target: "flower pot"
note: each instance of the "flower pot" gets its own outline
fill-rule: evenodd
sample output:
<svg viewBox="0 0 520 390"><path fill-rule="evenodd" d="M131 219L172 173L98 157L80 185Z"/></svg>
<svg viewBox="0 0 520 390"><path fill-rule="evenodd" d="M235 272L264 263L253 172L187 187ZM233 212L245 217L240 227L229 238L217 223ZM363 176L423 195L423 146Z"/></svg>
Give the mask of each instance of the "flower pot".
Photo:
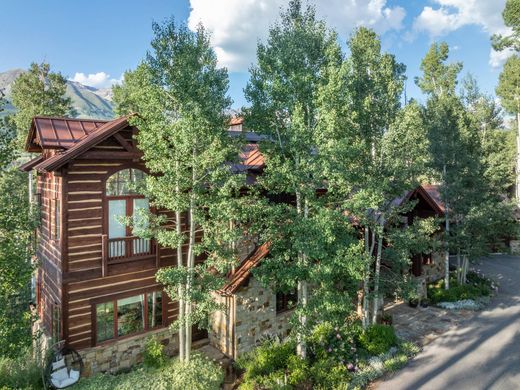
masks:
<svg viewBox="0 0 520 390"><path fill-rule="evenodd" d="M410 307L415 308L418 306L419 302L417 299L410 299L408 303Z"/></svg>

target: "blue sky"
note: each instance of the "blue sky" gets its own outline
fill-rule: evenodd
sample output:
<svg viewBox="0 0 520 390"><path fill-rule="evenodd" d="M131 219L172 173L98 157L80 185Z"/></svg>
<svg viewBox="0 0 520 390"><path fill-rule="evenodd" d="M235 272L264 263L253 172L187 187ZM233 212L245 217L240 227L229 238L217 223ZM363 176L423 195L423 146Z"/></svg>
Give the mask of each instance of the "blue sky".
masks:
<svg viewBox="0 0 520 390"><path fill-rule="evenodd" d="M95 87L106 87L119 80L124 71L135 68L148 49L152 36L151 21L161 21L173 15L177 20L186 22L191 29L201 20L213 34L212 40L220 62L230 70L230 94L237 108L245 104L242 90L248 79L247 66L253 61L257 39L265 39L267 28L276 18L280 6L286 5L286 0L125 0L60 1L56 0L4 0L0 6L0 71L16 68L27 68L31 62L44 60L67 77ZM423 100L412 79L419 74L420 61L433 41L445 40L451 47L451 60L464 62L464 73L471 72L478 80L482 90L492 95L506 54L491 52L489 40L491 34L505 31L500 15L506 0L316 0L317 14L338 31L341 42L345 42L353 28L359 25L366 25L375 29L381 36L384 50L392 53L407 66L407 96Z"/></svg>

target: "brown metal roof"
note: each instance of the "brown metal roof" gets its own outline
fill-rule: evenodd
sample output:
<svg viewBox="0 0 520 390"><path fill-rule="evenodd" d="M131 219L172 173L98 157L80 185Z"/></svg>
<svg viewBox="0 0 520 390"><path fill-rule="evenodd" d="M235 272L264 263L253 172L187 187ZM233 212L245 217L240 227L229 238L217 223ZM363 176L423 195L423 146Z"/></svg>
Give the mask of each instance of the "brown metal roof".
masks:
<svg viewBox="0 0 520 390"><path fill-rule="evenodd" d="M230 277L229 280L220 292L223 295L227 295L234 294L248 279L251 274L252 269L256 267L260 262L263 259L269 254L270 242L267 242L260 246L255 249L255 251L245 259L244 259L240 265Z"/></svg>
<svg viewBox="0 0 520 390"><path fill-rule="evenodd" d="M37 152L44 148L48 148L69 149L86 136L94 132L108 122L107 121L99 120L52 117L38 116L33 118L26 142L26 150L32 152Z"/></svg>
<svg viewBox="0 0 520 390"><path fill-rule="evenodd" d="M242 165L247 169L260 169L264 167L265 163L264 157L261 153L258 144L247 144L242 150L240 154L240 158L242 161Z"/></svg>
<svg viewBox="0 0 520 390"><path fill-rule="evenodd" d="M430 185L424 184L419 187L420 188L421 188L427 193L429 198L441 212L443 214L444 214L446 210L440 194L439 185Z"/></svg>
<svg viewBox="0 0 520 390"><path fill-rule="evenodd" d="M18 168L22 171L23 171L27 172L31 170L37 165L43 161L44 159L42 155L40 155L36 157L23 164Z"/></svg>
<svg viewBox="0 0 520 390"><path fill-rule="evenodd" d="M95 145L128 126L128 120L129 116L124 116L115 120L105 123L93 132L86 135L71 147L62 153L59 153L52 157L35 166L38 171L45 172L53 171L61 167L69 161L79 156Z"/></svg>

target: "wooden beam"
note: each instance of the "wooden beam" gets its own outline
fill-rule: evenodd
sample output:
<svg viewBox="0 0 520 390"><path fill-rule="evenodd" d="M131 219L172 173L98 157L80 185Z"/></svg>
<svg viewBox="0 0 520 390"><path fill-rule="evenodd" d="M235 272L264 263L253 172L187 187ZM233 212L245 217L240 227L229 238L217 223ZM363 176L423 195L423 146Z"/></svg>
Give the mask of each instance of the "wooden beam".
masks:
<svg viewBox="0 0 520 390"><path fill-rule="evenodd" d="M142 153L130 152L117 152L115 151L111 152L92 151L84 153L81 157L81 159L92 159L97 160L101 159L122 160L137 160L142 157Z"/></svg>
<svg viewBox="0 0 520 390"><path fill-rule="evenodd" d="M128 152L135 152L133 145L129 144L125 138L120 134L115 132L114 137Z"/></svg>

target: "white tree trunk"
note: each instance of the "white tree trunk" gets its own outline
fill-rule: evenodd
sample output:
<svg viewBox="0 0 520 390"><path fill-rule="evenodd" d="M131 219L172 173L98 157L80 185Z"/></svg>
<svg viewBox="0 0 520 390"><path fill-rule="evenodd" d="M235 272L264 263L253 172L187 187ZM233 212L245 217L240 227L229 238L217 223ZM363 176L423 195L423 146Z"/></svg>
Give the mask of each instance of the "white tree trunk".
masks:
<svg viewBox="0 0 520 390"><path fill-rule="evenodd" d="M445 245L445 290L449 289L450 280L449 269L449 236L450 232L449 211L449 207L448 202L449 201L445 200L445 240L446 238ZM444 165L443 170L443 177L444 183L446 186L446 165Z"/></svg>
<svg viewBox="0 0 520 390"><path fill-rule="evenodd" d="M185 360L189 361L190 359L192 339L192 332L191 315L193 303L191 297L191 290L193 283L194 259L195 232L194 209L195 205L193 199L190 200L189 217L189 243L187 263L188 273L186 289L188 300L185 304L186 321L185 322L185 335L186 339L185 348Z"/></svg>
<svg viewBox="0 0 520 390"><path fill-rule="evenodd" d="M377 316L379 308L379 287L380 275L381 263L383 240L383 232L385 220L385 215L383 212L380 217L380 230L378 240L378 244L376 260L374 276L374 294L373 301L372 324L377 323Z"/></svg>
<svg viewBox="0 0 520 390"><path fill-rule="evenodd" d="M462 274L461 263L460 248L458 248L457 253L457 280L460 285L462 280L461 276Z"/></svg>
<svg viewBox="0 0 520 390"><path fill-rule="evenodd" d="M516 171L516 195L517 205L520 206L520 112L518 112L517 115L517 135L516 139L517 147L517 152Z"/></svg>
<svg viewBox="0 0 520 390"><path fill-rule="evenodd" d="M305 314L300 314L298 318L299 320L299 324L301 328L297 335L297 353L300 358L305 359L307 354L307 350L305 341L303 335L303 329L305 329L307 318ZM308 297L308 289L307 282L299 279L298 284L298 301L302 309L305 310L307 305ZM296 190L297 213L302 215L302 201L300 192ZM306 255L301 251L298 255L300 264L301 265L306 262ZM303 216L304 218L308 218L308 205L306 200L305 202Z"/></svg>
<svg viewBox="0 0 520 390"><path fill-rule="evenodd" d="M369 259L371 255L370 250L370 234L368 228L365 228L364 236L365 238L365 252L366 256L365 273L363 281L363 297L362 320L362 325L365 330L369 325L369 301L368 303L369 287L370 264Z"/></svg>
<svg viewBox="0 0 520 390"><path fill-rule="evenodd" d="M179 315L178 319L179 327L178 325L179 341L179 357L180 361L185 361L185 341L186 343L185 334L185 306L183 297L184 293L184 288L183 283L179 283L177 288L179 297ZM177 245L177 265L179 269L183 267L182 243ZM182 233L181 218L181 212L176 210L176 230L180 237ZM177 186L177 190L179 189Z"/></svg>

